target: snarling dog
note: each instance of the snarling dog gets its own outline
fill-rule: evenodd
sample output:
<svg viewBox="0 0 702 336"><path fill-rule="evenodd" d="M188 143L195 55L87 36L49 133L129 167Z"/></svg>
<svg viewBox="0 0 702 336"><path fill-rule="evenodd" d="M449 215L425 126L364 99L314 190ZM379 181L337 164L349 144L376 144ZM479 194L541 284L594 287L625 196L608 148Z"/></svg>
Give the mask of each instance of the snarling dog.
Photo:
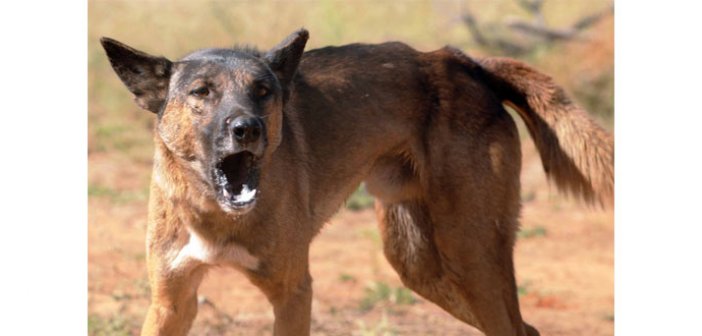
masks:
<svg viewBox="0 0 702 336"><path fill-rule="evenodd" d="M224 264L241 270L265 295L274 308L274 335L309 335L312 288L308 264L309 245L322 226L363 180L374 197L386 256L407 287L488 335L539 335L535 329L521 320L512 257L520 207L520 141L515 123L502 104L512 105L523 119L539 151L547 176L563 191L589 203L612 204L613 192L613 138L577 107L549 77L517 61L504 58L473 59L451 47L424 53L397 42L374 45L355 44L304 51L309 32L300 29L266 53L249 48L201 49L175 62L138 51L108 37L101 40L112 66L141 107L156 114L154 134L155 149L147 233L147 259L152 299L141 335L186 335L197 312L197 288L209 267Z"/></svg>

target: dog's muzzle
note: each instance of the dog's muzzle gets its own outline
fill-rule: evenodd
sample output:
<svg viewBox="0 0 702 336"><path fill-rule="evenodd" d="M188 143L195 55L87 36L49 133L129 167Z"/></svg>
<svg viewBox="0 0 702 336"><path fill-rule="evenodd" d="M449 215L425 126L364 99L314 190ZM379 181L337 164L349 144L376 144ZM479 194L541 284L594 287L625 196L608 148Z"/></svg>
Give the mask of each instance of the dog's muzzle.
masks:
<svg viewBox="0 0 702 336"><path fill-rule="evenodd" d="M240 214L247 212L254 206L259 193L260 159L263 155L266 143L265 126L260 118L247 115L241 115L237 117L228 117L224 122L222 136L224 140L219 143L219 147L214 149L214 160L211 165L213 186L215 190L217 200L223 210Z"/></svg>
<svg viewBox="0 0 702 336"><path fill-rule="evenodd" d="M244 150L239 152L223 155L213 166L212 174L217 199L220 205L225 211L243 213L248 212L254 206L259 193L258 189L260 173L259 158L250 151Z"/></svg>

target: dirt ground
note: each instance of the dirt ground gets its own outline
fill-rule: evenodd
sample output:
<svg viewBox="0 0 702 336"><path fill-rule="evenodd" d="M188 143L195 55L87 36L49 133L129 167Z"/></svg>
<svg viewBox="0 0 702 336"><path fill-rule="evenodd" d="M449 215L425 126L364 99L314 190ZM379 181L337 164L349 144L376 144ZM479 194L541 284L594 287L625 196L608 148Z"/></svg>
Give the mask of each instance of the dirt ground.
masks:
<svg viewBox="0 0 702 336"><path fill-rule="evenodd" d="M561 197L546 183L540 162L529 140L524 140L522 231L516 247L516 266L522 312L525 320L537 327L543 335L613 335L614 326L613 241L613 212L592 209ZM397 276L384 258L372 210L352 211L344 209L331 219L311 247L311 271L314 281L312 335L481 335L478 331L456 320L433 304L403 288ZM146 186L148 182L149 160L135 161L124 156L95 153L90 155L89 240L89 331L91 335L130 335L138 333L148 302L149 290L146 278L144 254L144 237L146 218ZM266 335L272 332L272 310L265 298L244 277L233 270L223 268L211 271L200 289L200 308L191 335Z"/></svg>

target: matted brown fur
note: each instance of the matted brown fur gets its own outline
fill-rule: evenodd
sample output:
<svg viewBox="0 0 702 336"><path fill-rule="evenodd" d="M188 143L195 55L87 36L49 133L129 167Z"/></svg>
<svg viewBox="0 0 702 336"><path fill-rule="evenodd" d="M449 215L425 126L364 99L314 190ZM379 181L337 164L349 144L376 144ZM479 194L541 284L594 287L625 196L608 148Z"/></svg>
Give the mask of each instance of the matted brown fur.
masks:
<svg viewBox="0 0 702 336"><path fill-rule="evenodd" d="M146 335L186 335L197 312L197 289L207 269L220 264L237 268L261 289L274 307L274 335L309 335L312 285L308 264L309 244L320 229L362 180L374 196L386 256L406 286L487 335L538 335L538 331L521 320L512 257L520 207L519 176L522 158L516 125L501 103L513 105L526 123L542 157L546 172L559 188L589 202L611 203L613 190L613 138L574 105L550 78L515 60L490 58L475 61L452 47L422 54L399 42L374 45L355 44L303 52L309 34L301 29L266 53L244 48L200 50L176 62L146 54L110 39L101 40L115 70L143 108L158 114L154 133L155 151L147 236L147 263L153 299L141 334Z"/></svg>

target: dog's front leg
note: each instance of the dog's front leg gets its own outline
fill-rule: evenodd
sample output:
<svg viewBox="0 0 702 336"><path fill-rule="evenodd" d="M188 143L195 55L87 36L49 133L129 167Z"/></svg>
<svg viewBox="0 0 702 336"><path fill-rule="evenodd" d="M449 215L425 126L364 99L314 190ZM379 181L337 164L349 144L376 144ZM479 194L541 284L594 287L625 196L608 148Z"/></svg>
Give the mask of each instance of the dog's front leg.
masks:
<svg viewBox="0 0 702 336"><path fill-rule="evenodd" d="M274 336L309 335L310 329L312 290L311 283L311 278L308 273L305 278L301 280L295 285L293 285L286 289L286 293L271 300L274 308L275 321L274 326Z"/></svg>
<svg viewBox="0 0 702 336"><path fill-rule="evenodd" d="M310 327L312 292L312 279L308 270L307 254L304 259L290 258L288 254L281 257L291 259L285 260L286 265L277 271L275 275L263 278L255 276L251 277L252 282L261 289L273 306L275 319L274 326L274 336L302 336L310 334Z"/></svg>
<svg viewBox="0 0 702 336"><path fill-rule="evenodd" d="M156 255L150 255L148 259L151 291L151 303L141 332L141 336L164 335L187 335L197 312L197 290L206 271L207 266L194 260L188 260L177 268L173 268L173 262L166 264L166 259Z"/></svg>

